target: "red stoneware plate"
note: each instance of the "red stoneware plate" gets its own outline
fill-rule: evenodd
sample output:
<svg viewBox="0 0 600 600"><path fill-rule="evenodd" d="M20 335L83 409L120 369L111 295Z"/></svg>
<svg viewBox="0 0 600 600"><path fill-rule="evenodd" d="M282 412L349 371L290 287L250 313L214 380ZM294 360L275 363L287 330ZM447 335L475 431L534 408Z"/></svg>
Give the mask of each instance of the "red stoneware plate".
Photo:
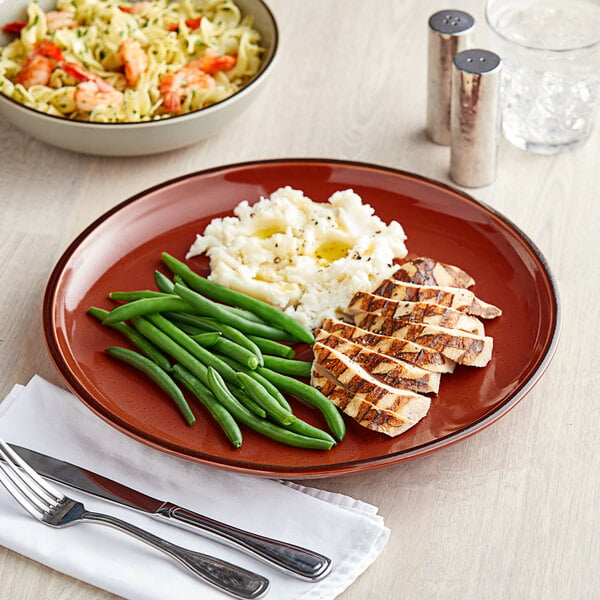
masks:
<svg viewBox="0 0 600 600"><path fill-rule="evenodd" d="M259 475L292 478L326 477L388 466L435 451L470 436L503 416L531 390L550 362L559 334L559 304L554 280L543 257L533 243L506 218L462 192L414 174L367 164L315 159L289 159L246 163L216 168L171 180L126 200L91 224L68 248L53 271L46 290L43 313L45 334L50 355L69 386L90 409L122 432L161 451L222 468ZM115 290L153 289L153 270L163 268L159 257L164 250L182 259L197 233L202 232L212 218L225 215L243 199L252 203L286 184L302 190L315 201L325 201L336 190L352 188L386 221L399 220L406 232L410 256L426 255L464 268L476 279L476 295L503 308L504 316L486 324L486 332L495 339L493 358L486 368L460 367L442 379L439 395L433 399L430 412L417 426L395 439L364 429L347 418L347 437L329 452L290 448L245 430L243 447L234 450L201 408L196 406L197 425L188 428L172 404L140 374L104 355L104 347L125 343L115 331L101 326L85 312L89 306L112 307L106 295ZM323 427L319 413L295 401L298 416ZM207 261L200 257L188 263L200 273L207 273Z"/></svg>

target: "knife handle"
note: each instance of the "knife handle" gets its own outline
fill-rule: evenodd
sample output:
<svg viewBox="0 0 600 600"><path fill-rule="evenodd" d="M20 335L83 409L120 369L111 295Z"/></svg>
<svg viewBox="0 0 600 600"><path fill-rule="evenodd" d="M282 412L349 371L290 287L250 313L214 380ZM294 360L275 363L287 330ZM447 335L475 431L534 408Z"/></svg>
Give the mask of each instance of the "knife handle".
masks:
<svg viewBox="0 0 600 600"><path fill-rule="evenodd" d="M323 555L307 549L242 530L167 502L156 514L172 522L197 530L220 542L226 542L235 548L244 550L256 557L293 574L302 579L314 581L324 578L331 571L331 560Z"/></svg>

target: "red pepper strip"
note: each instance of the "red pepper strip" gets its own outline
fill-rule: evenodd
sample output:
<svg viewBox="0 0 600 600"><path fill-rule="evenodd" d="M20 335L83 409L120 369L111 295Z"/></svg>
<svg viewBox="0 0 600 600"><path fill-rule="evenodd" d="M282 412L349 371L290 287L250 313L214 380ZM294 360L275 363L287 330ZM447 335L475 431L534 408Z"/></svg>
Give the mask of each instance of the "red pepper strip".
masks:
<svg viewBox="0 0 600 600"><path fill-rule="evenodd" d="M199 18L187 19L185 20L185 24L190 30L194 30L199 28L202 17L197 17ZM178 24L174 24L167 27L168 31L177 31L179 28Z"/></svg>
<svg viewBox="0 0 600 600"><path fill-rule="evenodd" d="M27 26L27 22L19 21L9 23L5 24L2 28L3 33L15 34L19 34L23 28Z"/></svg>

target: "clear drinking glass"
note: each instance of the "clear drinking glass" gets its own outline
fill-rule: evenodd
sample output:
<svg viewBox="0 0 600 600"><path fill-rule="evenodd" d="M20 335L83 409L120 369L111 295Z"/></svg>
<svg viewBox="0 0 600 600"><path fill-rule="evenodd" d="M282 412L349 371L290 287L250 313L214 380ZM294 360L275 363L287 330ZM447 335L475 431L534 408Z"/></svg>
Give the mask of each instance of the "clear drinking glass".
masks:
<svg viewBox="0 0 600 600"><path fill-rule="evenodd" d="M501 95L503 133L507 139L519 148L543 154L554 154L578 147L588 139L593 127L600 85L600 0L486 0L486 19L492 30L494 48L503 60Z"/></svg>

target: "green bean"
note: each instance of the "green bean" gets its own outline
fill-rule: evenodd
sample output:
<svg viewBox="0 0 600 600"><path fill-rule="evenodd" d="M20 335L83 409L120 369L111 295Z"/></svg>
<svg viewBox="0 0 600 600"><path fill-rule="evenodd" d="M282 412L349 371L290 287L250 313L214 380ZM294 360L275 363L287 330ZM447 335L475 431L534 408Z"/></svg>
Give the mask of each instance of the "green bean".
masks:
<svg viewBox="0 0 600 600"><path fill-rule="evenodd" d="M181 297L174 295L167 295L160 297L148 298L144 298L125 304L119 306L110 311L102 323L107 325L128 320L134 317L146 314L166 311L183 310L190 310L189 306Z"/></svg>
<svg viewBox="0 0 600 600"><path fill-rule="evenodd" d="M195 326L189 325L185 323L170 318L174 323L179 328L190 337L201 335L209 333L221 333L216 331L206 331L199 328ZM163 316L168 317L166 316L174 313L164 312Z"/></svg>
<svg viewBox="0 0 600 600"><path fill-rule="evenodd" d="M290 333L297 339L311 344L315 341L311 330L283 312L264 302L251 297L243 293L233 290L202 277L193 271L186 265L164 251L162 255L163 261L171 271L179 275L195 290L218 301L250 311L262 318L265 322L270 323Z"/></svg>
<svg viewBox="0 0 600 600"><path fill-rule="evenodd" d="M192 326L202 331L220 331L225 335L217 326L218 322L213 319L188 312L178 311L166 311L161 314L172 321Z"/></svg>
<svg viewBox="0 0 600 600"><path fill-rule="evenodd" d="M159 349L154 346L150 341L128 325L122 322L118 322L110 325L109 326L122 334L146 356L154 362L165 371L170 371L171 364L167 357L162 354ZM87 312L92 316L102 322L104 318L108 315L108 311L95 307L90 307Z"/></svg>
<svg viewBox="0 0 600 600"><path fill-rule="evenodd" d="M155 269L154 274L154 280L158 290L164 293L168 293L172 294L174 285L172 281L165 275L161 272Z"/></svg>
<svg viewBox="0 0 600 600"><path fill-rule="evenodd" d="M169 336L172 340L206 366L212 366L230 383L234 385L239 385L239 381L234 370L217 356L198 344L182 331L175 325L160 314L155 313L146 315L146 319L165 334Z"/></svg>
<svg viewBox="0 0 600 600"><path fill-rule="evenodd" d="M129 349L113 346L104 350L108 355L121 361L135 368L145 374L170 396L175 402L185 419L187 424L191 426L195 424L196 419L180 389L166 371L157 366L154 362L142 355Z"/></svg>
<svg viewBox="0 0 600 600"><path fill-rule="evenodd" d="M283 375L265 367L258 367L257 372L262 375L280 390L302 399L316 408L321 412L325 419L331 432L337 440L341 441L345 434L345 423L339 411L327 397L312 386L291 377Z"/></svg>
<svg viewBox="0 0 600 600"><path fill-rule="evenodd" d="M336 443L335 439L328 433L318 428L313 426L297 417L293 423L285 426L289 430L304 436L316 438L325 440L329 442L333 445Z"/></svg>
<svg viewBox="0 0 600 600"><path fill-rule="evenodd" d="M139 316L132 318L132 322L135 328L163 351L168 354L194 374L204 385L208 386L207 367L186 350L174 341L144 317Z"/></svg>
<svg viewBox="0 0 600 600"><path fill-rule="evenodd" d="M135 291L120 291L110 292L109 295L110 299L128 302L135 301L140 299L149 298L160 298L165 297L166 294L162 292L153 290L139 290Z"/></svg>
<svg viewBox="0 0 600 600"><path fill-rule="evenodd" d="M219 353L230 357L251 369L255 369L263 363L256 355L238 344L227 339L219 338L212 345L214 350ZM191 335L190 337L202 346L206 346L205 337L207 333L196 335ZM220 336L219 332L212 332L215 333Z"/></svg>
<svg viewBox="0 0 600 600"><path fill-rule="evenodd" d="M292 412L285 409L270 395L263 386L244 372L238 372L237 375L245 391L259 406L265 410L268 416L278 423L284 426L293 423L296 419Z"/></svg>
<svg viewBox="0 0 600 600"><path fill-rule="evenodd" d="M264 387L283 408L292 413L292 408L287 400L279 390L268 380L254 370L248 368L227 356L222 355L221 358L236 371L245 373L254 379Z"/></svg>
<svg viewBox="0 0 600 600"><path fill-rule="evenodd" d="M172 371L173 378L186 387L207 410L217 423L235 448L242 446L242 433L237 423L223 405L219 403L212 392L196 377L188 370L180 364L174 364Z"/></svg>
<svg viewBox="0 0 600 600"><path fill-rule="evenodd" d="M202 332L190 337L197 343L204 347L212 347L216 345L220 338L221 333L217 332Z"/></svg>
<svg viewBox="0 0 600 600"><path fill-rule="evenodd" d="M249 411L233 396L220 376L215 370L209 367L208 372L209 386L217 398L230 412L237 420L265 436L275 440L292 446L306 448L327 450L331 448L333 444L329 441L318 438L314 438L303 436L278 426L266 420L259 419Z"/></svg>
<svg viewBox="0 0 600 600"><path fill-rule="evenodd" d="M264 355L263 361L265 367L282 374L301 377L310 377L312 365L311 362L285 358L274 356Z"/></svg>
<svg viewBox="0 0 600 600"><path fill-rule="evenodd" d="M283 408L292 413L292 408L285 397L281 393L271 382L255 371L245 368L228 357L222 357L235 371L242 372L259 382ZM297 416L294 422L285 427L297 433L310 437L317 437L335 443L335 440L326 432L305 422Z"/></svg>
<svg viewBox="0 0 600 600"><path fill-rule="evenodd" d="M263 419L267 417L266 411L253 400L250 396L239 389L235 389L234 395L239 402L246 407L249 411L253 413L257 416Z"/></svg>
<svg viewBox="0 0 600 600"><path fill-rule="evenodd" d="M228 312L232 314L236 315L247 320L253 321L265 325L270 325L257 315L256 314L238 307L225 304L223 304L224 309Z"/></svg>
<svg viewBox="0 0 600 600"><path fill-rule="evenodd" d="M219 306L226 312L231 313L245 319L265 325L269 325L269 323L266 323L262 318L255 314L249 311L233 306L226 304L220 304ZM191 289L187 282L179 275L174 275L173 280L174 284L179 284L189 289Z"/></svg>
<svg viewBox="0 0 600 600"><path fill-rule="evenodd" d="M246 319L228 311L224 306L205 297L191 289L176 283L174 287L175 293L179 295L187 304L193 308L193 311L212 318L230 325L244 333L249 334L254 334L271 339L284 340L290 336L286 331L267 325Z"/></svg>
<svg viewBox="0 0 600 600"><path fill-rule="evenodd" d="M176 274L174 274L173 279L173 283L182 285L188 288L190 288L190 287L187 283L180 275Z"/></svg>
<svg viewBox="0 0 600 600"><path fill-rule="evenodd" d="M171 320L195 326L205 331L219 331L225 337L248 349L260 358L262 354L260 350L256 344L241 332L235 328L210 318L183 312L167 312L163 314Z"/></svg>
<svg viewBox="0 0 600 600"><path fill-rule="evenodd" d="M253 342L254 342L263 354L267 354L279 356L286 358L295 358L295 353L292 347L274 340L267 339L252 335L246 336Z"/></svg>

